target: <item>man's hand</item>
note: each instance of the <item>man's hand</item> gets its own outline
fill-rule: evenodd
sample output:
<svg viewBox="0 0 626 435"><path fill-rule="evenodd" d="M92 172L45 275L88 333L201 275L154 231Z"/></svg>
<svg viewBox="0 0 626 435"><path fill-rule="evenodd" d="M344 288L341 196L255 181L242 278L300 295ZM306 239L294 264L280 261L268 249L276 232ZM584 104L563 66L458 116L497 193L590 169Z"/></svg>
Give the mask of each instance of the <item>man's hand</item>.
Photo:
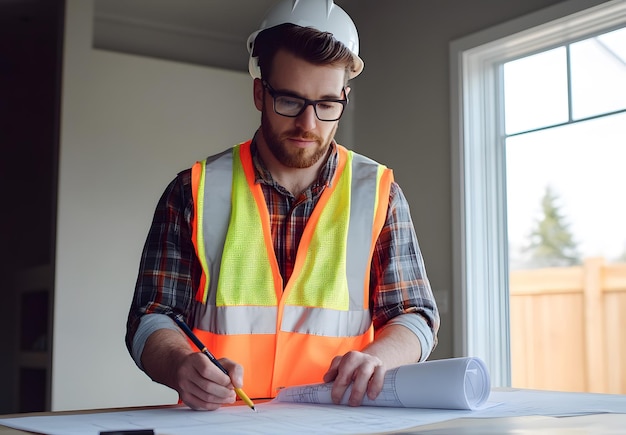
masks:
<svg viewBox="0 0 626 435"><path fill-rule="evenodd" d="M384 377L386 371L381 360L374 356L362 352L352 351L342 356L338 356L333 359L329 369L324 376L324 382L333 382L331 397L335 405L340 403L348 387L352 385L351 393L348 399L348 405L353 406L360 406L366 393L371 401L376 398L382 389Z"/></svg>
<svg viewBox="0 0 626 435"><path fill-rule="evenodd" d="M232 380L217 367L202 353L196 352L187 355L180 361L176 370L176 388L182 401L191 408L197 410L214 410L225 404L235 403L236 397ZM236 378L241 379L242 367L227 359L219 359L223 366Z"/></svg>
<svg viewBox="0 0 626 435"><path fill-rule="evenodd" d="M147 374L155 381L165 385L177 391L182 401L191 408L198 410L214 410L225 404L233 403L236 399L235 387L243 388L243 366L225 358L220 359L221 363L231 376L225 374L202 353L192 350L185 337L177 331L168 329L162 329L153 333L146 342L142 356L142 364Z"/></svg>
<svg viewBox="0 0 626 435"><path fill-rule="evenodd" d="M324 382L333 382L331 397L334 403L340 404L347 389L352 383L352 388L348 401L349 406L360 406L366 393L369 400L374 400L382 390L386 371L402 365L419 361L421 354L421 348L419 340L409 329L400 325L390 325L378 333L373 342L360 352L356 351L349 352L342 356L338 356L333 359L328 370L323 378Z"/></svg>

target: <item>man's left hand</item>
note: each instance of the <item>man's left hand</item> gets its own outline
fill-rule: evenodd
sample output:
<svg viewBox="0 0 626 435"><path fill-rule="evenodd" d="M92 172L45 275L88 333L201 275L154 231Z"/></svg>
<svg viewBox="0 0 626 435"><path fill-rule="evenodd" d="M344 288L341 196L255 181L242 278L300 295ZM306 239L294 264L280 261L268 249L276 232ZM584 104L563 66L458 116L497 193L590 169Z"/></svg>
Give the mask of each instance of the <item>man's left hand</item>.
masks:
<svg viewBox="0 0 626 435"><path fill-rule="evenodd" d="M381 360L377 357L366 353L355 351L350 351L344 355L335 357L332 361L329 369L324 376L324 382L333 382L331 394L332 399L335 404L340 403L348 387L352 385L351 391L348 401L348 406L360 406L366 393L370 400L374 400L382 390L384 378L386 370Z"/></svg>

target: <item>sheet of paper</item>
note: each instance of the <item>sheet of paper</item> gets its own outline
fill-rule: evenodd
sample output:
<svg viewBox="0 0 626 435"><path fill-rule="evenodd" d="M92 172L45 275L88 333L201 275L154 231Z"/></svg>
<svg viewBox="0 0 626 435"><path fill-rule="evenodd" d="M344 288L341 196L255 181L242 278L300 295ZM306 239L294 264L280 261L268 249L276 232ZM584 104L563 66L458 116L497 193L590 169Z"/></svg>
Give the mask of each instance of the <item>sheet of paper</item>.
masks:
<svg viewBox="0 0 626 435"><path fill-rule="evenodd" d="M382 393L373 401L365 397L363 406L402 407L473 410L480 408L488 399L490 391L490 377L484 362L478 358L466 357L437 360L402 366L386 372ZM281 390L276 400L282 402L331 404L332 383L291 387ZM346 405L350 394L350 387L344 396L342 404Z"/></svg>
<svg viewBox="0 0 626 435"><path fill-rule="evenodd" d="M591 414L608 413L626 413L626 395L587 393L559 392L522 389L512 389L505 391L492 391L489 399L490 403L498 405L478 411L471 416L476 417L506 417L534 415L562 417Z"/></svg>
<svg viewBox="0 0 626 435"><path fill-rule="evenodd" d="M305 433L310 434L364 434L398 430L468 416L472 411L448 410L427 410L411 408L369 407L359 407L353 408L344 406L282 403L273 401L256 405L258 412L253 412L246 406L224 407L212 412L192 411L187 407L76 415L65 415L0 419L0 424L18 429L51 435L98 435L100 431L111 430L154 429L157 435L170 435L243 434L264 433L276 435Z"/></svg>

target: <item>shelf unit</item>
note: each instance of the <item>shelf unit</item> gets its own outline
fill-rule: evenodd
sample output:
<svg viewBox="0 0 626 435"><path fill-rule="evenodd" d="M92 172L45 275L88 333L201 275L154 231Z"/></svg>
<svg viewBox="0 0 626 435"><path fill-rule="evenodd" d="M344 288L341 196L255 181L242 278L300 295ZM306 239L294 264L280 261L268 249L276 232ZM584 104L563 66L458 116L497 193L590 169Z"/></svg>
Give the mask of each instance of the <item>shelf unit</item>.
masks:
<svg viewBox="0 0 626 435"><path fill-rule="evenodd" d="M49 410L51 397L51 372L52 354L51 350L52 326L52 302L53 274L51 265L44 265L20 270L15 276L14 282L18 297L17 323L18 328L16 376L14 377L16 385L18 412L35 412Z"/></svg>

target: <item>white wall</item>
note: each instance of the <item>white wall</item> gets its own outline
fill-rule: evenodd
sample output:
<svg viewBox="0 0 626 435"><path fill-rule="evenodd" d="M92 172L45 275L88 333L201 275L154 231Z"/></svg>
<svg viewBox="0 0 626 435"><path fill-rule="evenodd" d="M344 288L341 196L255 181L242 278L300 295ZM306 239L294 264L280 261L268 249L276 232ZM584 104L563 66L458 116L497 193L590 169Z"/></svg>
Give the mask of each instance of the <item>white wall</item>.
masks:
<svg viewBox="0 0 626 435"><path fill-rule="evenodd" d="M155 205L164 188L178 172L196 161L251 137L261 118L252 103L252 80L247 74L96 50L91 48L93 0L67 0L59 179L52 377L52 410L78 409L173 403L178 399L175 392L154 383L135 366L124 345L125 321L136 278L140 255Z"/></svg>

